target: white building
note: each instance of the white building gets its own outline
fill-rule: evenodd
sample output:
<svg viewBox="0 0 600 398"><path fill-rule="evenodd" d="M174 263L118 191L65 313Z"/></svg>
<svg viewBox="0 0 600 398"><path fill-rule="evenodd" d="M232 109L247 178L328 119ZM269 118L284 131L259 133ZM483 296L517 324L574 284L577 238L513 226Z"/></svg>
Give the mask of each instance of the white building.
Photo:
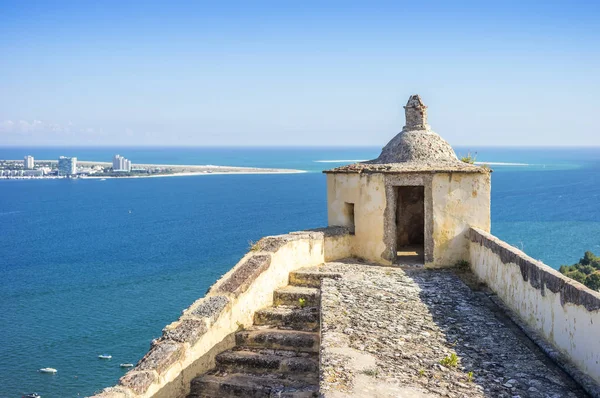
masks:
<svg viewBox="0 0 600 398"><path fill-rule="evenodd" d="M131 170L131 162L127 159L117 154L117 155L114 156L112 164L113 164L113 171L119 171L130 172Z"/></svg>
<svg viewBox="0 0 600 398"><path fill-rule="evenodd" d="M24 168L29 170L34 169L34 157L29 155L24 157Z"/></svg>
<svg viewBox="0 0 600 398"><path fill-rule="evenodd" d="M75 175L77 172L77 157L69 157L61 156L58 161L58 172L59 176L66 176Z"/></svg>
<svg viewBox="0 0 600 398"><path fill-rule="evenodd" d="M36 169L38 170L27 170L23 171L23 176L37 177L41 177L44 176L44 171L40 169Z"/></svg>

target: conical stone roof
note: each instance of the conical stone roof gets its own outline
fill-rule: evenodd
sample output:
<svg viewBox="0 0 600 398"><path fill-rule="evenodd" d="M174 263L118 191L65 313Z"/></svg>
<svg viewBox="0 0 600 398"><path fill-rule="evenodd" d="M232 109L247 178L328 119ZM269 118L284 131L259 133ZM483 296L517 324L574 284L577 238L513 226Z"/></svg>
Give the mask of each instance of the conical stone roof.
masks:
<svg viewBox="0 0 600 398"><path fill-rule="evenodd" d="M406 124L400 133L395 136L383 149L378 158L365 162L340 167L326 172L359 172L366 171L397 172L442 171L484 172L482 168L460 161L449 143L431 129L427 121L427 108L419 95L411 95L405 107Z"/></svg>
<svg viewBox="0 0 600 398"><path fill-rule="evenodd" d="M427 121L427 106L425 106L419 95L413 95L409 99L405 107L406 124L400 133L393 138L383 149L379 157L371 162L374 163L393 163L416 162L432 163L443 162L455 163L459 162L453 149L443 138L436 133L432 131Z"/></svg>

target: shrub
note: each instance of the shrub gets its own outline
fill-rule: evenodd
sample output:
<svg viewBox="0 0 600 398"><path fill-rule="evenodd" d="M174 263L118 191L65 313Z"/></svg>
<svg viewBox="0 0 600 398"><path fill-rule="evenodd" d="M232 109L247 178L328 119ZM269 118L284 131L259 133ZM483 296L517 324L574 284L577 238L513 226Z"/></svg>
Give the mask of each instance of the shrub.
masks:
<svg viewBox="0 0 600 398"><path fill-rule="evenodd" d="M599 273L598 271L594 273L589 275L585 278L584 284L589 288L596 291L600 290L600 271Z"/></svg>
<svg viewBox="0 0 600 398"><path fill-rule="evenodd" d="M469 150L467 154L463 156L461 154L460 160L463 162L470 164L474 164L476 160L477 154L476 152L472 154Z"/></svg>
<svg viewBox="0 0 600 398"><path fill-rule="evenodd" d="M440 362L440 364L446 367L456 367L458 364L458 356L454 353L453 353L443 358Z"/></svg>

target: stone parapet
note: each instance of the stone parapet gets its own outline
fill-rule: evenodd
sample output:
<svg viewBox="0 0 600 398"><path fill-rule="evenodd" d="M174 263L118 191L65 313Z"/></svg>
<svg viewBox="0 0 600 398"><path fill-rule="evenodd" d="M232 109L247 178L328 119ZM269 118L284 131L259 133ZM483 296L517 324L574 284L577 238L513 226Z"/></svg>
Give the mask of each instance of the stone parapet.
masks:
<svg viewBox="0 0 600 398"><path fill-rule="evenodd" d="M206 295L184 310L180 318L164 328L162 336L154 340L149 351L135 366L120 379L117 386L104 389L92 398L143 398L154 397L163 398L185 397L189 392L191 380L214 367L216 354L231 348L235 345L235 331L252 325L255 311L273 304L273 291L288 284L289 273L303 267L314 266L333 260L348 257L351 253L352 237L347 227L331 227L266 237L257 242L241 260L209 289Z"/></svg>
<svg viewBox="0 0 600 398"><path fill-rule="evenodd" d="M593 396L600 397L600 349L597 343L597 337L600 333L600 293L592 290L539 261L492 235L478 228L470 228L468 235L470 243L470 259L471 269L480 281L486 284L516 318L516 322L557 362L577 380Z"/></svg>

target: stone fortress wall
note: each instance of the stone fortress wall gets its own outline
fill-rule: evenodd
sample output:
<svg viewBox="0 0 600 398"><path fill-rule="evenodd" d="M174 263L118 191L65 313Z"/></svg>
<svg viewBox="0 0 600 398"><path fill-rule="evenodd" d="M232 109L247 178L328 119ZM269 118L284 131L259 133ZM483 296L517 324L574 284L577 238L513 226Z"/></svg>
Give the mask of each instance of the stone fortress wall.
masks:
<svg viewBox="0 0 600 398"><path fill-rule="evenodd" d="M417 266L428 268L452 267L468 261L475 277L491 291L499 303L532 340L569 373L593 396L600 397L600 344L600 294L563 276L555 270L491 235L490 208L491 170L459 161L448 143L430 129L425 106L418 95L413 95L405 106L407 126L386 145L377 159L327 170L328 228L263 238L226 274L210 288L206 295L184 311L180 319L167 326L162 336L153 341L150 350L133 369L120 379L118 386L108 388L94 398L184 398L190 391L191 380L215 367L215 355L235 347L235 331L252 325L255 312L273 304L273 291L288 285L289 272L351 257L363 259L372 265L399 265L398 230L405 231L398 224L397 207L402 210L402 196L398 193L406 187L419 188L423 194L419 196L423 211L416 212L421 218L423 259Z"/></svg>
<svg viewBox="0 0 600 398"><path fill-rule="evenodd" d="M332 227L317 230L294 232L284 235L266 237L257 242L245 256L227 273L212 286L204 297L198 300L185 310L179 319L164 328L162 336L152 342L149 352L138 362L136 366L122 377L117 386L106 388L93 398L122 398L143 397L168 398L185 397L189 392L192 379L214 367L216 354L231 348L235 345L234 333L241 328L251 326L255 311L273 305L273 291L288 284L288 277L290 272L306 266L316 266L326 262L351 256L352 240L348 229L343 227Z"/></svg>
<svg viewBox="0 0 600 398"><path fill-rule="evenodd" d="M121 378L117 386L105 389L93 398L116 398L149 397L164 398L185 397L189 392L191 379L215 367L215 355L235 346L234 334L239 328L251 325L254 312L272 304L274 290L287 284L289 271L351 257L360 257L357 243L360 238L345 227L330 227L319 230L294 232L284 235L263 238L226 274L210 288L206 295L187 308L179 319L166 327L161 337L153 341L150 350L131 371ZM467 228L459 246L469 249L462 254L469 260L474 275L493 292L527 334L594 396L600 396L600 348L597 343L597 337L600 333L600 294L563 276L555 270L482 230L477 228Z"/></svg>
<svg viewBox="0 0 600 398"><path fill-rule="evenodd" d="M600 394L595 384L600 383L600 346L597 341L600 334L600 294L569 278L543 263L528 256L520 250L477 228L471 228L468 234L470 244L469 259L471 269L478 279L488 287L515 316L517 322L533 340L541 346L551 358L561 363L576 380L589 391L596 391L595 395Z"/></svg>

